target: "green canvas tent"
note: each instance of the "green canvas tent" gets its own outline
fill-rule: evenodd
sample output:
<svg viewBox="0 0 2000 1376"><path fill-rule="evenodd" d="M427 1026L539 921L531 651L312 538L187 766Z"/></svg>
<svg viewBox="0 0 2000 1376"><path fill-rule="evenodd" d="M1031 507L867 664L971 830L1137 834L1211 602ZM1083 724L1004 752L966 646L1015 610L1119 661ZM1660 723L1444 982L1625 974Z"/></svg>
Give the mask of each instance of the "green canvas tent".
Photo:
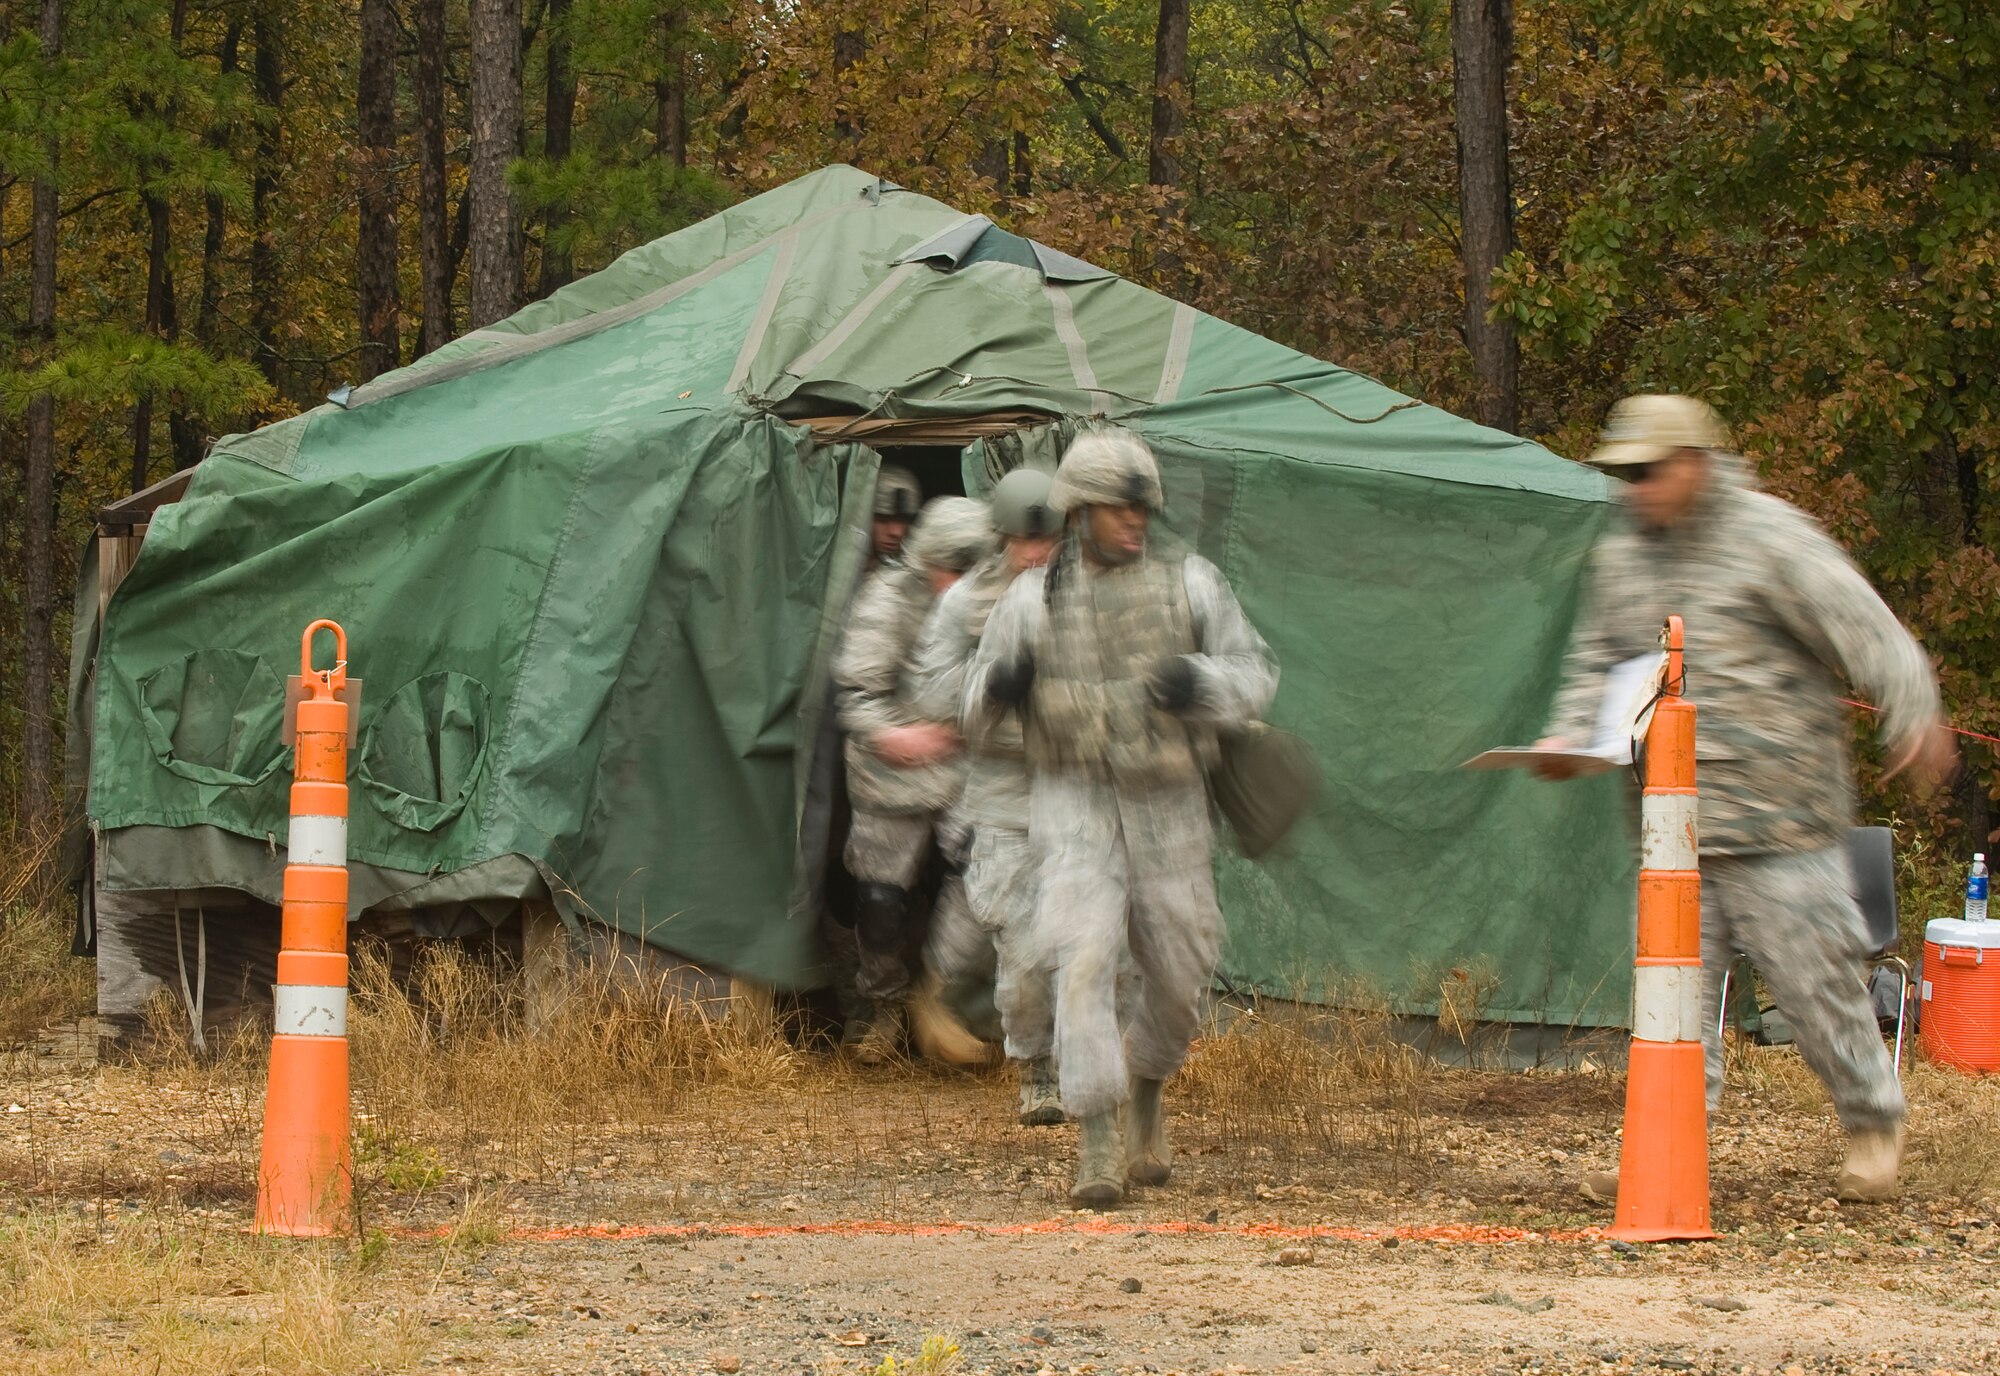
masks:
<svg viewBox="0 0 2000 1376"><path fill-rule="evenodd" d="M1343 981L1375 986L1412 1012L1434 1011L1438 971L1490 973L1489 1017L1563 1025L1619 1024L1628 998L1632 867L1615 779L1561 788L1453 766L1482 747L1530 740L1552 695L1585 557L1608 508L1601 478L1528 442L1462 421L853 168L832 166L625 255L606 270L304 415L219 442L177 499L153 511L138 558L95 615L110 574L93 564L80 593L73 675L73 783L85 791L98 894L231 890L275 901L286 839L289 756L280 734L283 687L309 620L338 618L365 686L352 762L354 905L463 926L537 896L721 971L793 987L816 979L812 845L801 845L832 635L864 557L869 492L884 449L955 450L964 487L977 493L1014 462L1050 463L1073 426L1094 415L1136 428L1161 455L1170 534L1224 569L1284 666L1274 717L1316 747L1329 783L1320 806L1275 858L1217 862L1230 932L1222 977L1230 986L1317 997Z"/></svg>

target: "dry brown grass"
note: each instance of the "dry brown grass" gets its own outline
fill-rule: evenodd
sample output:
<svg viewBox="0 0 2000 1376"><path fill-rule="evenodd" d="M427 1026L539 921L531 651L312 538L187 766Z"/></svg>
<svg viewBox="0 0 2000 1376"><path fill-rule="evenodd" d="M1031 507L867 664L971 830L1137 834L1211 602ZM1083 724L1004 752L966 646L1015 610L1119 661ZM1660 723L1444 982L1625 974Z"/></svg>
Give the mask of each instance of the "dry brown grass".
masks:
<svg viewBox="0 0 2000 1376"><path fill-rule="evenodd" d="M1275 1003L1243 1014L1199 1043L1173 1088L1190 1112L1203 1118L1224 1144L1250 1143L1287 1157L1366 1155L1375 1171L1398 1181L1424 1156L1425 1116L1432 1106L1440 1072L1432 1060L1391 1036L1387 1014L1364 1006L1340 1008Z"/></svg>
<svg viewBox="0 0 2000 1376"><path fill-rule="evenodd" d="M0 838L0 1044L19 1042L51 1023L86 1016L94 1006L94 970L90 963L70 955L72 924L62 893L51 877L59 838L53 827L43 827Z"/></svg>
<svg viewBox="0 0 2000 1376"><path fill-rule="evenodd" d="M796 1083L797 1055L768 1027L676 995L665 983L649 984L612 969L578 969L552 991L531 990L522 973L494 966L449 943L422 947L409 983L399 985L382 950L364 948L355 961L350 1023L356 1104L378 1151L390 1157L427 1146L456 1161L507 1162L531 1174L568 1165L580 1139L605 1129L639 1127L677 1117L697 1091L713 1088L754 1095Z"/></svg>
<svg viewBox="0 0 2000 1376"><path fill-rule="evenodd" d="M111 1232L53 1211L33 1211L0 1223L0 1352L6 1370L19 1376L140 1373L368 1373L404 1369L421 1355L421 1332L411 1320L361 1316L354 1305L361 1264L356 1253L304 1248L180 1221L125 1225Z"/></svg>
<svg viewBox="0 0 2000 1376"><path fill-rule="evenodd" d="M1987 1211L2000 1209L2000 1134L1995 1131L1996 1120L2000 1120L2000 1086L1991 1078L1975 1078L1924 1062L1906 1071L1906 1084L1912 1103L1905 1179L1926 1197L1952 1200Z"/></svg>

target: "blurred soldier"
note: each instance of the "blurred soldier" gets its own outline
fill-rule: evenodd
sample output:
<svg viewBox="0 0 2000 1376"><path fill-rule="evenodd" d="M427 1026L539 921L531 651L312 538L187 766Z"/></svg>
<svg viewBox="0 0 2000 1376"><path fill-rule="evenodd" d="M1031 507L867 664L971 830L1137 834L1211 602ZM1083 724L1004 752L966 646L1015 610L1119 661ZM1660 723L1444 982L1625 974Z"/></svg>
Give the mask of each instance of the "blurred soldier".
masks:
<svg viewBox="0 0 2000 1376"><path fill-rule="evenodd" d="M931 845L934 825L957 800L966 773L958 733L950 722L924 719L914 705L913 659L916 639L935 599L994 548L994 533L983 502L953 496L926 505L902 542L900 559L877 567L856 598L833 670L840 722L847 735L845 753L852 818L843 859L857 883L858 994L870 1007L850 1036L858 1058L871 1063L890 1056L898 1044L910 987L910 958L921 924L910 897Z"/></svg>
<svg viewBox="0 0 2000 1376"><path fill-rule="evenodd" d="M1056 984L1055 1045L1063 1106L1080 1120L1080 1162L1070 1199L1078 1207L1110 1208L1121 1201L1128 1182L1163 1184L1172 1162L1161 1105L1162 1083L1183 1064L1219 951L1221 928L1211 869L1212 824L1206 773L1218 757L1217 731L1249 726L1277 690L1276 662L1213 564L1149 549L1149 520L1163 506L1159 471L1149 447L1129 432L1103 428L1073 442L1057 473L1049 502L1066 520L1065 542L1045 569L1021 573L996 604L967 681L967 701L989 711L1021 708L1030 777L1029 833L1040 867L1040 889L1030 941ZM1117 995L1122 958L1128 954L1138 977L1136 997L1122 1008Z"/></svg>
<svg viewBox="0 0 2000 1376"><path fill-rule="evenodd" d="M1825 1084L1851 1141L1836 1185L1843 1200L1878 1200L1894 1193L1900 1162L1905 1101L1861 979L1869 942L1852 892L1846 842L1857 808L1847 755L1848 721L1838 698L1843 678L1884 709L1891 775L1907 770L1928 785L1950 774L1954 757L1929 660L1840 549L1804 513L1756 489L1708 405L1692 397L1653 395L1628 398L1614 407L1591 463L1621 481L1625 518L1593 552L1588 605L1568 657L1546 745L1589 739L1608 667L1656 648L1661 626L1671 613L1684 619L1698 721L1704 1018L1709 1107L1720 1099L1724 1065L1718 1025L1721 980L1737 952L1748 956L1763 974L1807 1063ZM1593 1176L1585 1192L1615 1197L1616 1177ZM1544 777L1568 777L1566 767L1543 765Z"/></svg>
<svg viewBox="0 0 2000 1376"><path fill-rule="evenodd" d="M1054 1125L1064 1121L1052 1059L1053 1025L1047 971L1035 963L1025 943L1034 906L1035 878L1027 834L1029 785L1019 716L970 713L962 726L971 761L962 799L944 830L952 842L947 857L962 868L941 893L925 954L926 969L949 991L992 974L1008 1055L1021 1065L1020 1121L1025 1125ZM1062 521L1049 505L1050 476L1019 468L998 482L991 497L992 520L1003 541L1001 550L977 566L938 600L918 644L919 707L926 718L959 721L966 674L995 602L1020 573L1044 565L1057 546Z"/></svg>
<svg viewBox="0 0 2000 1376"><path fill-rule="evenodd" d="M898 557L911 525L923 505L922 490L914 474L904 466L883 462L878 471L874 492L870 558L868 566L871 570L881 563Z"/></svg>

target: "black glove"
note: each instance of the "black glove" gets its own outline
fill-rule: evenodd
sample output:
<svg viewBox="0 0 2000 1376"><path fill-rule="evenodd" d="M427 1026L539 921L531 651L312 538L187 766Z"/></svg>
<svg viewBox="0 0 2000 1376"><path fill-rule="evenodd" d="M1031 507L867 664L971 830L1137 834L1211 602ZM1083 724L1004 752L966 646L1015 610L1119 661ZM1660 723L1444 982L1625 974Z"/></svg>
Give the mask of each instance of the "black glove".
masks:
<svg viewBox="0 0 2000 1376"><path fill-rule="evenodd" d="M1036 671L1035 661L1031 655L1022 653L1009 663L995 666L989 674L987 682L987 696L993 704L1004 707L1016 706L1025 701L1031 689Z"/></svg>
<svg viewBox="0 0 2000 1376"><path fill-rule="evenodd" d="M1197 694L1197 679L1193 663L1185 656L1173 656L1158 664L1148 682L1149 692L1154 705L1164 711L1175 713L1184 711L1194 704Z"/></svg>

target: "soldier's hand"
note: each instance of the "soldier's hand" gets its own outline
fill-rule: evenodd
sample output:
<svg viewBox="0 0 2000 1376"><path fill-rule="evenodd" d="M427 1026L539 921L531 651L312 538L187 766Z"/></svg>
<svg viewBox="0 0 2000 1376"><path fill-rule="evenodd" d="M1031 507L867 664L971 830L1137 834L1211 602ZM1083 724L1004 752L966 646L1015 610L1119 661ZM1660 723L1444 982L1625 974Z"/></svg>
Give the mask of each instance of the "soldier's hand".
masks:
<svg viewBox="0 0 2000 1376"><path fill-rule="evenodd" d="M1951 733L1942 727L1933 725L1919 733L1893 761L1885 776L1887 780L1907 773L1909 786L1920 794L1934 792L1952 779L1958 767L1958 751Z"/></svg>
<svg viewBox="0 0 2000 1376"><path fill-rule="evenodd" d="M1162 710L1176 713L1184 711L1194 704L1197 694L1197 678L1194 664L1184 656L1176 655L1161 661L1154 670L1148 684L1150 695L1155 706Z"/></svg>
<svg viewBox="0 0 2000 1376"><path fill-rule="evenodd" d="M959 736L951 726L943 723L923 722L889 728L877 734L874 745L876 753L886 762L896 768L917 768L939 762L956 754L960 744Z"/></svg>
<svg viewBox="0 0 2000 1376"><path fill-rule="evenodd" d="M1530 765L1530 772L1536 777L1546 781L1566 781L1576 776L1577 766L1573 760L1552 757L1533 760ZM1571 743L1566 739L1555 735L1538 740L1534 748L1538 750L1566 751L1572 748Z"/></svg>
<svg viewBox="0 0 2000 1376"><path fill-rule="evenodd" d="M997 706L1014 707L1025 701L1031 689L1036 671L1035 661L1031 655L1023 653L1009 663L996 665L989 673L986 690L988 699Z"/></svg>

